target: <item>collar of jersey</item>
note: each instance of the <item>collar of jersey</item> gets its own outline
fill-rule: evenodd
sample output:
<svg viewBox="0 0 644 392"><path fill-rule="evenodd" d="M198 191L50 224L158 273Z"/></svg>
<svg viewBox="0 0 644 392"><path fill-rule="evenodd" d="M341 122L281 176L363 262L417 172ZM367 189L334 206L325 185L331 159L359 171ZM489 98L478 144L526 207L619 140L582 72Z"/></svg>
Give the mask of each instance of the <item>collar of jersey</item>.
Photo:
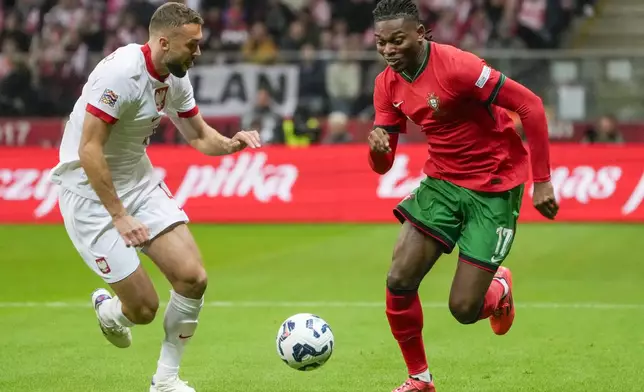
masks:
<svg viewBox="0 0 644 392"><path fill-rule="evenodd" d="M404 79L410 83L414 82L422 73L425 69L428 63L429 58L430 54L430 42L426 40L425 43L425 55L421 64L421 65L416 72L412 78L408 73L404 71L400 74Z"/></svg>
<svg viewBox="0 0 644 392"><path fill-rule="evenodd" d="M154 78L161 82L164 82L168 76L168 75L163 76L158 73L154 67L152 60L151 53L151 49L147 43L141 47L144 56L147 72Z"/></svg>

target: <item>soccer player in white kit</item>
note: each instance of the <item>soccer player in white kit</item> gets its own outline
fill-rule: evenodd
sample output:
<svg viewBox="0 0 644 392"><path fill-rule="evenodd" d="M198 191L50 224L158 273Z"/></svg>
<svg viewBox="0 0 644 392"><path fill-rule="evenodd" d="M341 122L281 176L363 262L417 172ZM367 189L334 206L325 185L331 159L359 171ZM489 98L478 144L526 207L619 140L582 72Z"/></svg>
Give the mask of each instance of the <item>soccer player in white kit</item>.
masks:
<svg viewBox="0 0 644 392"><path fill-rule="evenodd" d="M241 131L227 139L205 123L196 105L187 72L200 52L199 45L203 21L198 13L179 3L167 3L156 9L149 26L150 39L145 45L132 44L119 48L100 62L90 75L66 125L60 150L60 162L52 171L52 181L60 185L59 205L69 237L87 265L110 285L114 296L106 289L98 289L91 296L102 334L115 346L123 348L131 346L131 326L153 322L159 305L159 298L148 275L140 264L137 249L148 255L171 283L172 289L163 324L165 335L156 372L152 378L150 392L195 392L178 375L184 347L195 332L207 282L207 277L198 248L187 226L188 217L175 201L160 177L156 176L145 149L163 114L168 115L193 148L207 155L232 154L247 147L256 148L261 144L256 131Z"/></svg>

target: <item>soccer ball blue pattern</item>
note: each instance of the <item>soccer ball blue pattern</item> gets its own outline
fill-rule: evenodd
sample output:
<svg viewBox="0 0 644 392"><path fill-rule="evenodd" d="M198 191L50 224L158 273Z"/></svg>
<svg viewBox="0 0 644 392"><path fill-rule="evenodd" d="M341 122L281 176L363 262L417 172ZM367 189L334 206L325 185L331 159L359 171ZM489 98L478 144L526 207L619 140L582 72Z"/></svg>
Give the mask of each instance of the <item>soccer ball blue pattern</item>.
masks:
<svg viewBox="0 0 644 392"><path fill-rule="evenodd" d="M334 336L328 323L318 316L308 313L302 313L291 316L283 322L278 331L276 340L277 346L277 352L281 359L291 368L302 371L308 371L317 369L326 363L333 353L334 347Z"/></svg>

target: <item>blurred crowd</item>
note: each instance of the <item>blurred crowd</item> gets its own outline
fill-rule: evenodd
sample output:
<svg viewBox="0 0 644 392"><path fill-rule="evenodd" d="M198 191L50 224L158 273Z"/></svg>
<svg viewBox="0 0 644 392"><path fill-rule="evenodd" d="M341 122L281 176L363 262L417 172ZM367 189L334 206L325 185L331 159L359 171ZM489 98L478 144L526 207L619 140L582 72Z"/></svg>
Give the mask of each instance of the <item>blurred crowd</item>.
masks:
<svg viewBox="0 0 644 392"><path fill-rule="evenodd" d="M189 7L200 10L205 20L202 63L210 61L225 62L240 61L265 64L296 61L300 66L300 101L309 115L369 115L374 78L385 66L372 55L375 48L371 12L376 5L376 0L183 0ZM147 39L147 24L156 7L166 1L160 0L4 0L0 9L0 116L64 116L70 111L90 70L99 59L121 45L135 42L144 43ZM423 22L430 28L434 40L468 49L495 47L557 48L562 36L577 15L592 12L593 0L417 0ZM365 50L371 54L371 61L364 61ZM250 122L266 117L265 112Z"/></svg>

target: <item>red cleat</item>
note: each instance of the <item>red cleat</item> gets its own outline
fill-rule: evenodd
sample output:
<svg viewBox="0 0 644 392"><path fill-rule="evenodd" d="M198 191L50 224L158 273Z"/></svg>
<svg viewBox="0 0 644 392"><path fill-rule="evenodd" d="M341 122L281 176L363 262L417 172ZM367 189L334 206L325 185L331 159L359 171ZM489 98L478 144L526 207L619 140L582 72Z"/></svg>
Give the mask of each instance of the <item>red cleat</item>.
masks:
<svg viewBox="0 0 644 392"><path fill-rule="evenodd" d="M515 311L512 292L512 275L510 270L505 267L500 267L494 277L502 278L505 280L509 288L507 295L501 299L498 306L490 317L490 321L491 327L495 334L499 335L503 335L507 333L511 327L513 323L515 315Z"/></svg>
<svg viewBox="0 0 644 392"><path fill-rule="evenodd" d="M399 387L393 390L393 392L436 392L433 382L428 383L423 381L412 378L408 378L406 382Z"/></svg>

